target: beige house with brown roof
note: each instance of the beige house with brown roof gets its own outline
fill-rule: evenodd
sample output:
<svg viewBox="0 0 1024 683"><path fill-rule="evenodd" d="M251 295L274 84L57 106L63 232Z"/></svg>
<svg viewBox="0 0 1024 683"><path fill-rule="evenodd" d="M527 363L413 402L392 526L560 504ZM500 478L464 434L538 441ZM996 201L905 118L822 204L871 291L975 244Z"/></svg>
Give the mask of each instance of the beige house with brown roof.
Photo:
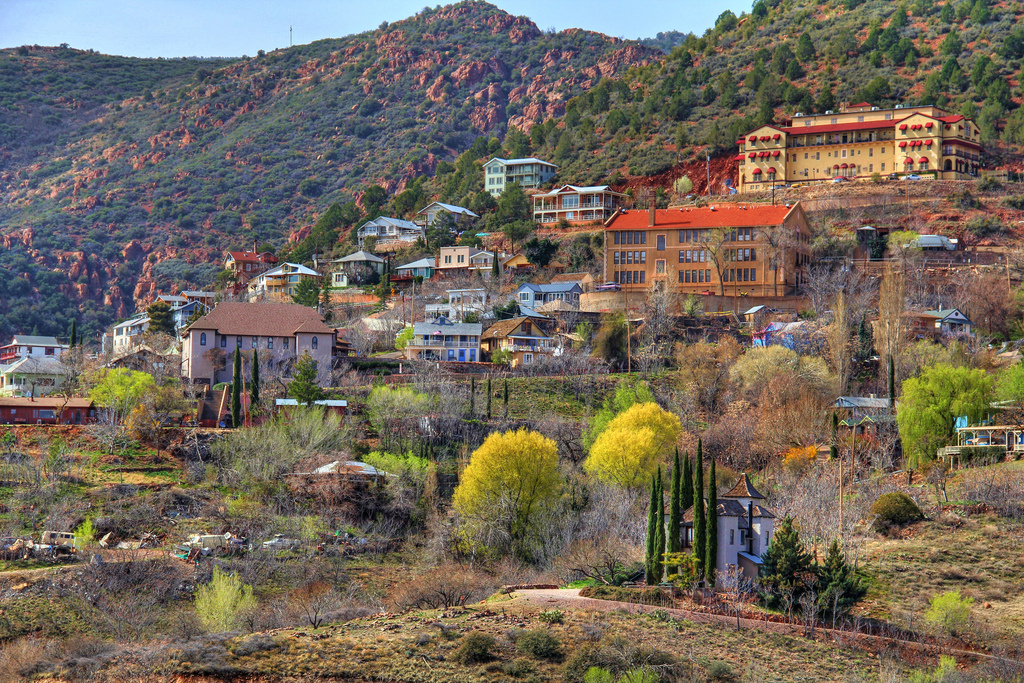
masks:
<svg viewBox="0 0 1024 683"><path fill-rule="evenodd" d="M556 349L553 340L530 319L525 316L514 319L499 321L486 330L481 337L481 343L484 350L493 354L496 350L511 353L510 366L515 367L534 364L541 356L551 355Z"/></svg>
<svg viewBox="0 0 1024 683"><path fill-rule="evenodd" d="M589 272L577 272L575 273L563 273L556 275L551 279L551 283L575 282L579 283L584 293L589 293L594 291L595 279Z"/></svg>
<svg viewBox="0 0 1024 683"><path fill-rule="evenodd" d="M182 332L182 376L194 382L213 384L231 380L233 352L237 348L249 355L255 349L259 350L261 360L281 362L291 360L307 352L319 363L330 363L335 346L336 331L327 325L315 309L297 304L222 302L209 313L192 324Z"/></svg>

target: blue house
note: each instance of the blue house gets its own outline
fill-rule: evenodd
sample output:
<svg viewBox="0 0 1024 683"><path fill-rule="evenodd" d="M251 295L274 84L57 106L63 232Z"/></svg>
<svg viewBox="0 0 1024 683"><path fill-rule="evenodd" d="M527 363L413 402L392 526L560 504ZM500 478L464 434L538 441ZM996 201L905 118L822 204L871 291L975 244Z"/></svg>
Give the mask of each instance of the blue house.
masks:
<svg viewBox="0 0 1024 683"><path fill-rule="evenodd" d="M518 288L515 294L517 302L522 306L533 308L555 300L561 300L578 306L580 295L584 292L578 282L560 282L547 284L537 284L525 283Z"/></svg>

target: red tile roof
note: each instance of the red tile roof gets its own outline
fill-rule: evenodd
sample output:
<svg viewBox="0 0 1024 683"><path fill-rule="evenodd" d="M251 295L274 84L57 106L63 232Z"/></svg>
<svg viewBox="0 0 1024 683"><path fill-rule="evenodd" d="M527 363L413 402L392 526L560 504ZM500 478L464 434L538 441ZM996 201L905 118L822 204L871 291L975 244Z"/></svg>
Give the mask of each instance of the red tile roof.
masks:
<svg viewBox="0 0 1024 683"><path fill-rule="evenodd" d="M190 325L188 329L207 330L214 330L223 335L262 336L291 336L300 331L304 333L334 334L334 330L326 325L320 315L315 309L297 304L285 303L261 303L221 302L209 313Z"/></svg>
<svg viewBox="0 0 1024 683"><path fill-rule="evenodd" d="M667 209L656 210L655 227L665 229L737 227L772 225L780 225L795 207L763 205L719 205L713 209L709 207L699 208ZM630 210L620 212L607 227L608 230L649 230L649 212L645 210Z"/></svg>
<svg viewBox="0 0 1024 683"><path fill-rule="evenodd" d="M826 133L845 132L865 130L870 130L882 128L890 128L895 124L905 119L898 119L900 120L854 122L843 124L808 126L792 126L782 129L789 135L813 134Z"/></svg>
<svg viewBox="0 0 1024 683"><path fill-rule="evenodd" d="M858 108L869 107L874 106L870 103L866 102L862 102L857 104L849 105L849 108Z"/></svg>
<svg viewBox="0 0 1024 683"><path fill-rule="evenodd" d="M229 251L228 254L236 261L240 261L276 263L278 259L268 252L259 253L248 251Z"/></svg>

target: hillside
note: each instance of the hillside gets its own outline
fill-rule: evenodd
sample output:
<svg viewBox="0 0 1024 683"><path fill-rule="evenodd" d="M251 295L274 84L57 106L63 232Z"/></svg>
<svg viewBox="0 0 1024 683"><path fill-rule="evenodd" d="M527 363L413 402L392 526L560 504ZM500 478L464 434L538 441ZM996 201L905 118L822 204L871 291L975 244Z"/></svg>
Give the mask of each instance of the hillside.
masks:
<svg viewBox="0 0 1024 683"><path fill-rule="evenodd" d="M868 100L880 106L928 101L977 118L988 143L987 166L1021 168L1017 145L1024 141L1018 76L1024 43L1020 4L993 1L892 3L882 0L761 0L739 18L727 10L702 37L669 32L638 44L576 29L546 34L530 21L477 1L437 8L363 34L312 43L228 63L120 59L60 48L0 50L3 101L12 108L0 120L1 266L17 275L0 290L0 336L19 330L63 333L76 307L89 334L152 299L156 291L211 283L224 249L259 242L279 248L308 235L311 224L334 203L343 204L346 227L376 211L409 216L433 197L487 210L478 164L489 154L538 155L560 164L559 181L667 188L678 175L690 175L696 192L705 190L705 149L711 153L711 186L718 189L735 171L729 160L737 135L765 121L782 120L796 112L826 111L845 101ZM387 194L362 202L362 193L379 183Z"/></svg>
<svg viewBox="0 0 1024 683"><path fill-rule="evenodd" d="M132 310L159 288L210 284L225 247L267 240L279 246L333 203L351 200L376 181L392 192L414 177L432 173L439 160L454 159L478 136L502 136L508 119L523 125L563 113L565 99L627 69L653 60L658 51L586 31L542 32L533 23L483 3L469 2L429 11L365 34L286 49L229 64L190 64L160 60L123 60L64 49L28 48L0 51L0 73L18 75L3 95L21 104L2 125L4 147L0 161L4 253L0 265L20 275L1 292L0 336L24 329L63 334L71 317L68 299L83 308L89 333ZM119 73L117 88L107 83L106 68Z"/></svg>

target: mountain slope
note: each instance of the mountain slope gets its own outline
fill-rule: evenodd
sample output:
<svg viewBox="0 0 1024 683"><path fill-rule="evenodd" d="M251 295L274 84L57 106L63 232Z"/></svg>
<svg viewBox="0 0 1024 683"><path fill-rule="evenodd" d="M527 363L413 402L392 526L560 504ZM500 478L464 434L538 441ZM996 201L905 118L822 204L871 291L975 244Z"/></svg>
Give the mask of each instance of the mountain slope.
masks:
<svg viewBox="0 0 1024 683"><path fill-rule="evenodd" d="M84 325L91 332L151 297L157 288L209 284L225 247L267 241L280 245L335 202L351 200L376 181L392 192L462 152L478 136L503 136L508 119L523 125L564 113L564 99L659 56L653 49L584 31L545 34L529 21L477 1L432 10L368 33L291 48L232 63L170 70L160 78L134 78L128 99L100 106L61 133L8 144L1 162L3 252L0 266L24 274L16 287L0 294L0 336L24 329L63 333L72 311L57 311L49 298L99 306ZM0 70L30 69L27 63L45 56L34 50L0 51ZM29 80L19 96L48 97L46 79ZM160 71L156 59L121 65L124 70ZM38 122L38 115L26 115L9 130ZM44 58L60 60L59 49Z"/></svg>

